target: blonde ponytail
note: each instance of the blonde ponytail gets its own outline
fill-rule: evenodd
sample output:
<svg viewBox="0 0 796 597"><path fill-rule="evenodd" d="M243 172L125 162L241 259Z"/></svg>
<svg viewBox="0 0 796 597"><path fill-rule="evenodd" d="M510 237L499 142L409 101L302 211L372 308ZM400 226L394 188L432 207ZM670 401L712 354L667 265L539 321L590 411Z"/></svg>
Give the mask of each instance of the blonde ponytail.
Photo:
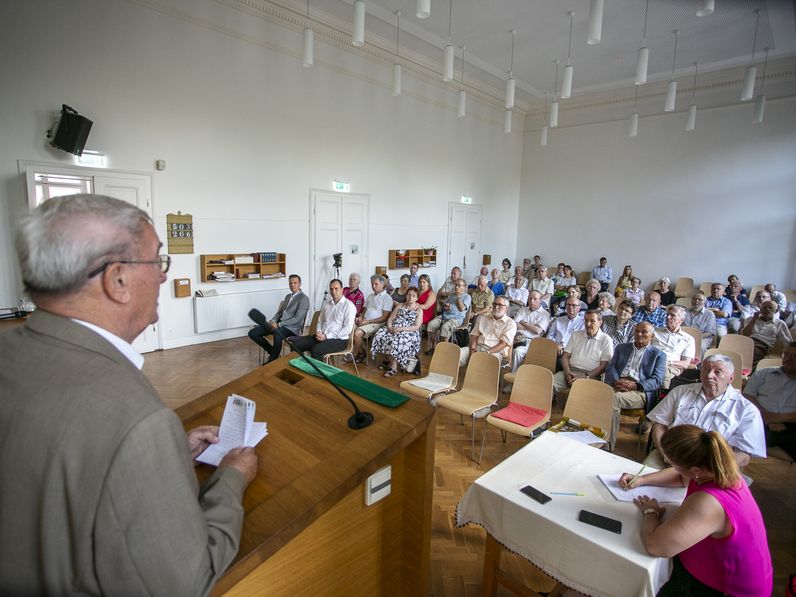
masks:
<svg viewBox="0 0 796 597"><path fill-rule="evenodd" d="M740 472L731 448L720 434L714 431L708 432L694 425L680 425L669 428L661 437L660 446L667 459L674 464L684 468L699 467L711 472L714 477L714 481L719 487L726 488L735 486L740 481Z"/></svg>

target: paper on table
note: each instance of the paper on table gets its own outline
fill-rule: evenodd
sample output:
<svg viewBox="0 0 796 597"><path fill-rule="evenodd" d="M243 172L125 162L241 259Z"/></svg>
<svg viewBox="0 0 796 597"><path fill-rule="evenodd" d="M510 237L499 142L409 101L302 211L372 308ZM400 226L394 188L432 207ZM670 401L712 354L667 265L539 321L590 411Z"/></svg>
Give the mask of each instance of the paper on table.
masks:
<svg viewBox="0 0 796 597"><path fill-rule="evenodd" d="M680 488L648 486L643 486L630 489L625 489L620 486L618 481L622 474L599 474L598 477L615 498L620 501L627 502L633 501L634 498L645 495L656 499L660 502L671 503L681 503L685 496L686 488Z"/></svg>
<svg viewBox="0 0 796 597"><path fill-rule="evenodd" d="M254 420L256 405L253 401L239 395L233 394L228 397L219 430L219 442L211 445L196 458L197 461L215 466L219 464L222 458L231 450L237 447L255 447L267 434L267 424L263 422L256 423Z"/></svg>
<svg viewBox="0 0 796 597"><path fill-rule="evenodd" d="M587 430L574 432L566 431L558 432L565 437L586 444L601 444L608 443L604 439Z"/></svg>
<svg viewBox="0 0 796 597"><path fill-rule="evenodd" d="M449 388L453 381L453 377L436 373L429 373L426 377L409 381L411 384L430 391L435 391Z"/></svg>

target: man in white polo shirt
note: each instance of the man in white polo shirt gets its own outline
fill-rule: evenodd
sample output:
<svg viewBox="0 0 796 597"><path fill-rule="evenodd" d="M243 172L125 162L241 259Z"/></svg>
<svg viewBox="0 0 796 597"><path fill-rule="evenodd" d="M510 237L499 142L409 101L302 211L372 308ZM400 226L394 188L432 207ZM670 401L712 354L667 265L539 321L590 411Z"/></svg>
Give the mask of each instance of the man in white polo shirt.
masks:
<svg viewBox="0 0 796 597"><path fill-rule="evenodd" d="M666 327L655 329L652 345L660 349L666 354L667 364L667 369L662 388L668 389L672 378L680 374L691 365L696 353L696 349L693 336L681 330L682 323L685 315L685 308L675 305L669 305L666 310Z"/></svg>
<svg viewBox="0 0 796 597"><path fill-rule="evenodd" d="M609 336L600 330L602 322L602 316L598 310L589 310L584 317L584 329L573 332L563 352L561 359L562 370L554 375L554 390L558 392L569 388L575 380L580 378L599 379L612 358L614 349L613 342Z"/></svg>
<svg viewBox="0 0 796 597"><path fill-rule="evenodd" d="M529 306L521 308L514 318L517 327L517 331L512 358L512 371L516 372L526 356L530 342L534 339L544 335L547 331L551 320L549 312L543 308L541 301L541 294L537 291L531 291L529 297Z"/></svg>
<svg viewBox="0 0 796 597"><path fill-rule="evenodd" d="M367 297L362 313L355 319L354 342L353 352L358 362L363 362L367 356L363 344L364 339L370 336L383 326L392 311L392 298L384 289L384 279L380 274L375 274L370 277L373 293ZM350 362L350 357L345 360Z"/></svg>

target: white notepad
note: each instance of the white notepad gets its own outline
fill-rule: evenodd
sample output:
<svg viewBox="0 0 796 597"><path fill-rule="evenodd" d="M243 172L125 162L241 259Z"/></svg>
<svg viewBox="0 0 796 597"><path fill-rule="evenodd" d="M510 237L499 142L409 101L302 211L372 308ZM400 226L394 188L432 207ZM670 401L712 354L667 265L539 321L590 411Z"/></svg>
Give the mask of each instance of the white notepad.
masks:
<svg viewBox="0 0 796 597"><path fill-rule="evenodd" d="M622 474L601 474L597 476L618 501L628 502L633 501L635 497L648 496L664 503L680 503L684 500L686 491L685 487L679 488L648 486L644 486L628 489L622 488L619 484L619 479ZM655 469L647 469L653 473Z"/></svg>
<svg viewBox="0 0 796 597"><path fill-rule="evenodd" d="M205 449L195 460L215 466L219 464L222 458L231 450L238 447L255 447L267 434L267 424L263 422L254 422L256 405L253 401L239 395L233 394L228 397L219 430L219 441Z"/></svg>

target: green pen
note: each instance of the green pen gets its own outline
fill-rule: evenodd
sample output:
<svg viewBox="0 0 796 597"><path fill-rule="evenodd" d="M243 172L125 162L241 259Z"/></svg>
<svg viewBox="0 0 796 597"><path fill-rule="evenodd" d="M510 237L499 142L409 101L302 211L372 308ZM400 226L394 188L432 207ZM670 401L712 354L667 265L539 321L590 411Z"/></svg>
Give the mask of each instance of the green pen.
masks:
<svg viewBox="0 0 796 597"><path fill-rule="evenodd" d="M628 487L633 484L636 480L646 468L646 465L643 465L639 472L628 481L627 484Z"/></svg>

